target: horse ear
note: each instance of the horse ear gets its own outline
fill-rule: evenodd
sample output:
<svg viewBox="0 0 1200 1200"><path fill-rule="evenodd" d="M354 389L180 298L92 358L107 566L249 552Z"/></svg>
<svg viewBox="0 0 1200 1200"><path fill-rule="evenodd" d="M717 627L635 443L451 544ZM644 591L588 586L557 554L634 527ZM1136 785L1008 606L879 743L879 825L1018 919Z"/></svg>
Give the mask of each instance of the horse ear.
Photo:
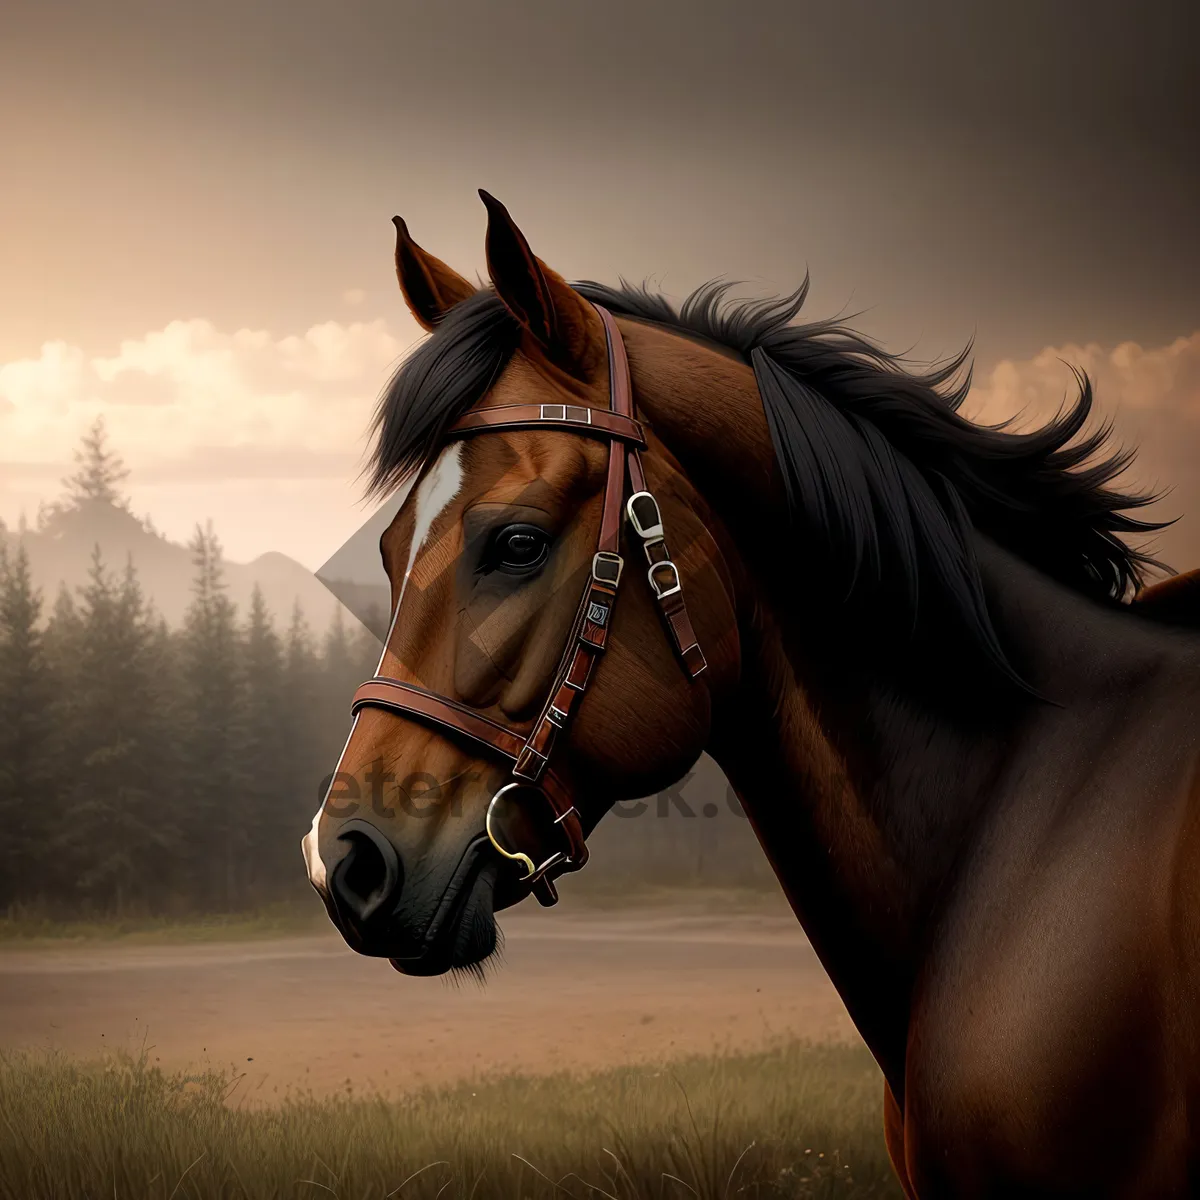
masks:
<svg viewBox="0 0 1200 1200"><path fill-rule="evenodd" d="M481 188L479 193L488 211L486 254L489 272L497 293L509 310L530 334L551 360L579 374L594 365L595 347L603 342L603 327L592 305L560 276L534 255L527 241L503 205Z"/></svg>
<svg viewBox="0 0 1200 1200"><path fill-rule="evenodd" d="M412 315L425 330L432 331L453 306L474 294L477 288L442 261L424 250L412 240L405 222L399 215L392 218L397 232L395 259L397 276L404 299Z"/></svg>

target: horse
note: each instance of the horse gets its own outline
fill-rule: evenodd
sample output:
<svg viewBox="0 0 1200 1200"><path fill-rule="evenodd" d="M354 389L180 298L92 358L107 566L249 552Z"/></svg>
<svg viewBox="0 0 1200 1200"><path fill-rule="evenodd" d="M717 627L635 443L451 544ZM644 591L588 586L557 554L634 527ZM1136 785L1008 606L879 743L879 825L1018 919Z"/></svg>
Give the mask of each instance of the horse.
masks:
<svg viewBox="0 0 1200 1200"><path fill-rule="evenodd" d="M550 905L563 878L586 861L586 838L609 806L671 786L707 751L728 777L803 929L882 1072L885 1143L907 1197L1177 1197L1200 1194L1200 572L1145 586L1156 562L1128 539L1162 527L1137 514L1153 497L1118 486L1133 452L1109 449L1110 425L1084 432L1094 403L1090 379L1053 419L1026 432L966 420L967 354L920 367L836 321L799 322L809 281L785 298L733 303L723 282L707 283L678 308L643 287L568 282L535 255L505 207L486 192L488 285L475 285L419 246L395 217L397 279L409 310L428 335L396 370L374 415L370 494L404 496L379 545L391 587L392 621L375 679L359 689L344 753L303 846L309 878L349 946L413 976L480 970L497 948L494 914L533 895Z"/></svg>

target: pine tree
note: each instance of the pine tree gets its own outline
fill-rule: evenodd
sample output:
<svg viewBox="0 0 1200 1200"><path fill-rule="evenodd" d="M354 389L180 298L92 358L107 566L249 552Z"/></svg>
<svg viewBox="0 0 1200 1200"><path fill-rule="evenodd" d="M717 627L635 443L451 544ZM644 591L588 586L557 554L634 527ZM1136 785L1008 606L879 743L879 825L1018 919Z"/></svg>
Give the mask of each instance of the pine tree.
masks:
<svg viewBox="0 0 1200 1200"><path fill-rule="evenodd" d="M290 794L289 757L294 749L284 717L287 710L282 647L259 587L255 587L242 640L245 689L244 776L248 783L244 816L252 868L248 880L253 896L261 902L278 892L294 866L295 846L290 843L288 821L293 799Z"/></svg>
<svg viewBox="0 0 1200 1200"><path fill-rule="evenodd" d="M118 489L118 485L128 477L129 471L118 454L108 448L105 423L102 416L97 418L88 432L82 439L80 448L74 453L78 469L75 473L63 480L69 505L79 508L91 503L100 503L119 508L128 508L128 502Z"/></svg>
<svg viewBox="0 0 1200 1200"><path fill-rule="evenodd" d="M354 652L355 646L346 628L341 604L336 607L324 640L323 655L323 674L322 689L324 702L322 708L329 711L329 715L347 712L355 689L362 680L361 672Z"/></svg>
<svg viewBox="0 0 1200 1200"><path fill-rule="evenodd" d="M286 831L298 839L308 828L321 799L321 779L335 768L320 740L321 724L317 710L321 693L322 665L316 653L312 635L301 606L296 602L285 641L284 670L286 701L282 714L287 729L290 750L284 773L288 781L288 807L283 815Z"/></svg>
<svg viewBox="0 0 1200 1200"><path fill-rule="evenodd" d="M318 725L317 744L327 757L336 757L345 736L352 698L358 685L373 674L379 655L379 645L372 635L360 626L355 630L347 630L342 608L340 604L335 610L324 640L321 677L318 694L313 697L313 713ZM372 645L368 648L364 643L363 633Z"/></svg>
<svg viewBox="0 0 1200 1200"><path fill-rule="evenodd" d="M243 691L239 665L239 641L235 621L235 607L226 595L220 545L210 525L205 530L198 527L190 546L194 565L193 600L186 614L182 642L181 680L187 700L183 789L189 794L189 828L192 836L204 839L211 850L203 887L210 901L227 911L239 904L243 890L242 866L246 859L245 811L247 803L243 773Z"/></svg>
<svg viewBox="0 0 1200 1200"><path fill-rule="evenodd" d="M82 621L79 610L71 591L65 583L60 583L43 637L43 646L50 672L65 698L72 693L79 670L79 655L82 639Z"/></svg>
<svg viewBox="0 0 1200 1200"><path fill-rule="evenodd" d="M0 841L0 905L7 906L20 898L29 899L48 882L43 875L48 859L46 833L54 809L49 789L53 774L52 740L55 720L53 684L38 624L41 612L41 595L32 587L27 553L21 544L12 557L0 541L0 826L5 832Z"/></svg>
<svg viewBox="0 0 1200 1200"><path fill-rule="evenodd" d="M119 584L112 579L96 546L86 586L82 589L76 652L77 670L69 695L70 758L58 844L69 867L76 892L93 908L123 913L132 907L156 907L162 882L163 849L171 842L171 822L157 807L156 755L165 733L157 727L162 717L153 702L152 628L132 563L128 563Z"/></svg>
<svg viewBox="0 0 1200 1200"><path fill-rule="evenodd" d="M117 646L124 662L119 681L124 693L124 719L130 732L132 756L126 787L131 800L136 803L141 835L131 850L139 900L144 907L162 909L175 882L174 867L181 843L179 800L175 784L178 774L177 740L171 725L176 692L170 643L165 623L144 597L131 557L127 562L117 599Z"/></svg>
<svg viewBox="0 0 1200 1200"><path fill-rule="evenodd" d="M358 625L352 640L351 653L356 669L356 679L360 682L374 675L378 668L383 650L383 644L379 636L364 623Z"/></svg>
<svg viewBox="0 0 1200 1200"><path fill-rule="evenodd" d="M147 603L142 620L142 691L145 707L141 722L140 755L144 770L154 837L147 845L153 857L139 867L151 897L150 907L160 911L193 909L188 856L196 850L185 839L187 797L179 785L185 769L181 749L181 726L182 690L179 675L178 637L171 633L165 619Z"/></svg>
<svg viewBox="0 0 1200 1200"><path fill-rule="evenodd" d="M76 760L80 750L76 734L83 641L83 621L71 591L61 582L42 641L50 678L56 690L54 707L55 717L49 739L51 764L49 786L56 818L48 828L48 841L53 840L52 859L40 871L39 886L25 885L23 899L40 907L39 896L44 892L60 899L60 903L73 903L78 883L73 863L67 862L61 847L63 828L61 817L67 810L71 787L77 773Z"/></svg>

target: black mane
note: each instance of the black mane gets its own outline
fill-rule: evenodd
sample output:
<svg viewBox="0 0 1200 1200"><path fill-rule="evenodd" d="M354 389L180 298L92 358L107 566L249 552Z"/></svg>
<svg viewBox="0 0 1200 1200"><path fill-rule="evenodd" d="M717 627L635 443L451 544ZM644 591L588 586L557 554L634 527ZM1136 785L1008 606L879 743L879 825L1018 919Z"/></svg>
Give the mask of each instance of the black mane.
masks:
<svg viewBox="0 0 1200 1200"><path fill-rule="evenodd" d="M584 296L620 314L655 323L729 347L753 366L794 522L812 556L825 565L824 583L847 603L881 600L912 629L932 597L957 618L976 647L1005 675L1015 678L990 622L969 537L972 526L1060 582L1098 600L1121 601L1143 582L1146 568L1161 565L1118 535L1149 533L1164 526L1128 515L1157 498L1110 487L1135 454L1126 448L1101 456L1112 434L1110 422L1079 438L1094 405L1090 379L1078 370L1079 397L1046 425L1025 434L972 423L957 413L970 387L969 349L922 372L836 321L793 324L807 295L808 280L790 297L727 303L727 283L705 283L676 310L664 297L623 283L619 289L587 281L575 285ZM458 305L398 369L381 397L373 425L375 444L368 470L370 494L383 495L436 455L448 424L481 399L515 351L520 330L495 293L486 289Z"/></svg>

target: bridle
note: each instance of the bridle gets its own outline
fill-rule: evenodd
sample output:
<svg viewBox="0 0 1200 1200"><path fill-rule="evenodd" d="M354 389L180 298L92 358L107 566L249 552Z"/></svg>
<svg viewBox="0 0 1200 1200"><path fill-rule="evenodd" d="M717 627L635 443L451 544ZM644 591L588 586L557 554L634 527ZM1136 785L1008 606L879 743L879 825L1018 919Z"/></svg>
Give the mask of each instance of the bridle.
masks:
<svg viewBox="0 0 1200 1200"><path fill-rule="evenodd" d="M678 569L667 551L659 505L647 488L639 451L647 446L643 426L633 417L632 389L625 347L614 318L604 307L594 305L605 330L609 373L609 409L563 404L519 404L471 410L447 429L447 439L508 430L555 429L609 441L607 475L597 548L588 579L548 696L529 733L511 729L458 702L415 685L382 676L373 677L356 689L351 714L373 706L466 739L490 755L511 764L511 779L494 793L487 810L486 829L489 840L502 856L527 868L521 882L529 882L542 905L556 903L555 877L582 868L589 858L581 820L568 788L549 763L590 682L598 657L604 652L624 563L619 552L622 508L641 543L647 562L646 576L682 666L691 680L707 667L684 602ZM538 862L503 832L505 807L520 804L526 795L542 799L549 810L559 846ZM632 492L625 501L626 479Z"/></svg>

